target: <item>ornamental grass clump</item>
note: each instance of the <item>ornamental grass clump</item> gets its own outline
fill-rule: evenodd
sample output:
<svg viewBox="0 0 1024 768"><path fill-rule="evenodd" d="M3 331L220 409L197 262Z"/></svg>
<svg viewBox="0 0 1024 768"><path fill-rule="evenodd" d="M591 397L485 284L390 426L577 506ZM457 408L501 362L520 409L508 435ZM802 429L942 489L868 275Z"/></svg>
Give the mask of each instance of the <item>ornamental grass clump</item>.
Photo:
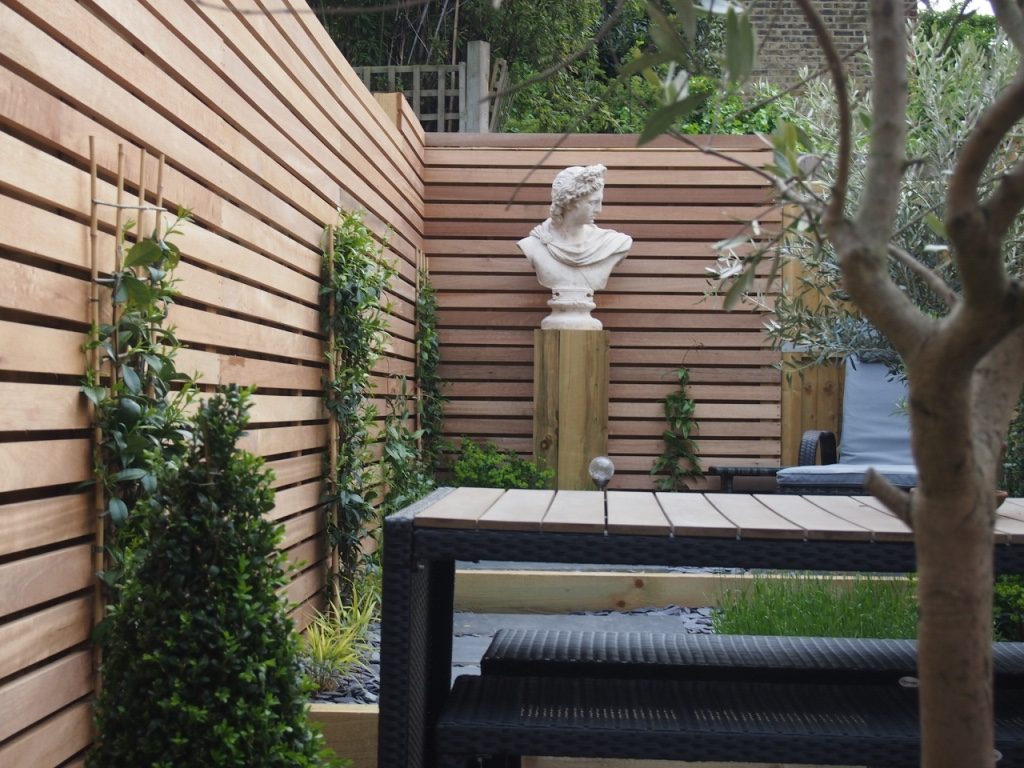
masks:
<svg viewBox="0 0 1024 768"><path fill-rule="evenodd" d="M197 765L246 768L301 768L337 764L306 717L307 697L298 665L298 642L280 592L287 582L284 554L277 550L283 529L264 518L273 505L270 473L263 468L261 459L234 448L248 420L248 392L233 387L211 398L196 415L193 434L182 459L156 461L157 491L139 504L126 524L132 527L132 547L125 552L119 602L110 608L100 633L103 649L102 688L97 704L98 737L88 763L99 768L178 768Z"/></svg>
<svg viewBox="0 0 1024 768"><path fill-rule="evenodd" d="M807 575L765 575L757 574L749 590L727 590L711 618L715 633L820 637L887 638L916 638L918 614L914 579L859 576L848 578Z"/></svg>

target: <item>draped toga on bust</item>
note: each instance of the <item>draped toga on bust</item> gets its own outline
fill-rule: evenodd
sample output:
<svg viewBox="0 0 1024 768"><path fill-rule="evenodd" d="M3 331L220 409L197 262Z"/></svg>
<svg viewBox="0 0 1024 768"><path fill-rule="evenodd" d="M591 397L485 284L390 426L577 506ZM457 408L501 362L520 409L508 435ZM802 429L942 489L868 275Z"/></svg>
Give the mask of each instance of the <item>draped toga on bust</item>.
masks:
<svg viewBox="0 0 1024 768"><path fill-rule="evenodd" d="M613 230L603 229L591 224L583 225L584 239L578 243L567 243L557 239L551 227L552 219L548 219L534 228L529 234L541 241L554 259L569 267L584 267L600 263L629 249L631 245L631 237Z"/></svg>

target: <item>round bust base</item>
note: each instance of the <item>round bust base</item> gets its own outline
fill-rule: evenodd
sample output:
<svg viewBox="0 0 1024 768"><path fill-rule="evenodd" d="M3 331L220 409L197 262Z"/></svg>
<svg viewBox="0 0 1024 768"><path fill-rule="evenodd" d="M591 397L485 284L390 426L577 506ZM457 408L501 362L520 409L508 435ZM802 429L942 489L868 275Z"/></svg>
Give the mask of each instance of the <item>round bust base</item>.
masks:
<svg viewBox="0 0 1024 768"><path fill-rule="evenodd" d="M551 300L547 302L552 311L549 315L542 320L541 328L545 330L603 330L602 322L590 316L590 311L597 307L593 300L593 292L585 289L565 288L553 289Z"/></svg>
<svg viewBox="0 0 1024 768"><path fill-rule="evenodd" d="M602 323L585 312L577 312L573 313L553 313L542 319L541 326L542 330L603 330Z"/></svg>

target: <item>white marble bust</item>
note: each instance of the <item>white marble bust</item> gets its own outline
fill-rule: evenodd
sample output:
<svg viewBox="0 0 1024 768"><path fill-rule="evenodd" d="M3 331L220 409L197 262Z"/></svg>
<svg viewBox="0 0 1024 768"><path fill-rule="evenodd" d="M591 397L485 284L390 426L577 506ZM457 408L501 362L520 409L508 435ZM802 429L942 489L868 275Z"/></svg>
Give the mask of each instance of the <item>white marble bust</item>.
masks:
<svg viewBox="0 0 1024 768"><path fill-rule="evenodd" d="M542 320L542 329L571 329L600 330L603 325L589 314L595 307L593 292L605 287L612 269L627 255L632 243L631 238L625 234L596 227L593 222L602 205L605 169L604 165L570 166L559 173L553 182L550 217L532 230L529 236L519 241L518 245L533 267L541 285L552 289L552 297L548 304L553 312Z"/></svg>

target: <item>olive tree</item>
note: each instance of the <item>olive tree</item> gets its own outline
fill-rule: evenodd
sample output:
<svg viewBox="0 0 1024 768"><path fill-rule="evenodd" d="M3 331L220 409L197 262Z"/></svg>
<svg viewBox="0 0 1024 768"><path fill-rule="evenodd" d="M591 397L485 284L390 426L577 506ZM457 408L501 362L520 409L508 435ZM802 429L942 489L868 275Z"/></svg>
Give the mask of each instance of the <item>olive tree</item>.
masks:
<svg viewBox="0 0 1024 768"><path fill-rule="evenodd" d="M956 273L952 288L924 257L896 245L907 173L916 160L908 154L907 28L903 0L870 0L871 104L859 117L854 109L846 62L839 56L824 14L811 0L796 0L825 55L839 129L830 188L824 193L808 182L796 158L797 131L784 128L776 140L776 163L771 172L781 200L799 207L804 224L817 224L835 251L845 291L858 308L885 337L903 361L909 386L908 404L919 483L913 494L897 489L876 473L869 473L866 488L915 531L920 614L918 652L923 765L931 768L993 765L992 600L995 490L1001 451L1024 378L1024 301L1019 280L1007 269L1006 239L1024 205L1024 163L1019 156L1019 124L1024 114L1024 74L1019 61L1024 48L1024 13L1016 0L991 0L997 21L1018 59L1012 80L983 109L967 117L967 131L946 174L942 232ZM678 51L685 47L696 6L717 5L727 11L727 72L731 83L741 82L753 69L754 30L742 7L731 0L676 0L677 18L661 20L658 47L643 64L671 67L664 83L669 102L649 121L645 139L666 131L694 107ZM893 279L892 262L914 271L943 301L940 311L922 309ZM858 148L853 139L857 119L869 126L858 193L850 185ZM738 291L749 285L754 258L736 269Z"/></svg>

